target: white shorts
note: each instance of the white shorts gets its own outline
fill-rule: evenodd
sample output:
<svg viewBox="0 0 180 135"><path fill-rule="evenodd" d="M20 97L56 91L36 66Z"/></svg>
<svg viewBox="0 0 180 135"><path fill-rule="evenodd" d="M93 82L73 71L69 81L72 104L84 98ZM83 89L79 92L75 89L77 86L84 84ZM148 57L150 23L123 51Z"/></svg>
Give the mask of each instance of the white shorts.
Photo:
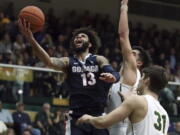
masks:
<svg viewBox="0 0 180 135"><path fill-rule="evenodd" d="M124 94L128 93L129 91L132 87L125 85L123 85L121 84L122 85L120 89L120 83L120 82L114 84L113 85L110 90L109 95L109 97L107 103L106 113L108 113L112 111L118 107L122 104L122 99L118 93L118 92L122 92ZM128 125L128 119L127 119L123 121L122 121L117 124L116 124L109 128L109 131L110 135L126 135L126 133Z"/></svg>

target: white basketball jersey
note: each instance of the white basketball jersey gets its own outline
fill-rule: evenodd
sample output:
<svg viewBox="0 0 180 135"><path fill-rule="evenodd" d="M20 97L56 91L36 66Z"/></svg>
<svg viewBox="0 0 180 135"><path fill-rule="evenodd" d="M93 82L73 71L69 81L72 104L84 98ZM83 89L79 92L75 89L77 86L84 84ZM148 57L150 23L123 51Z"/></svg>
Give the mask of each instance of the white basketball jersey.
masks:
<svg viewBox="0 0 180 135"><path fill-rule="evenodd" d="M169 118L167 113L157 100L153 97L149 95L145 95L144 97L146 98L148 105L148 110L146 115L144 119L141 121L137 123L134 123L128 126L127 135L166 135L168 130L169 124Z"/></svg>
<svg viewBox="0 0 180 135"><path fill-rule="evenodd" d="M136 90L138 86L139 81L141 77L140 71L137 68L137 73L136 84L135 82L134 86L130 86L122 83L123 76L122 76L120 81L112 85L111 89L110 89L108 102L107 105L108 103L106 110L107 114L108 113L120 106L122 104L122 100L118 93L119 92L123 93L124 94L128 94L126 93L132 92L136 94L137 93ZM127 126L127 122L120 122L119 124L113 125L115 127L119 125L120 123L121 125L122 126Z"/></svg>

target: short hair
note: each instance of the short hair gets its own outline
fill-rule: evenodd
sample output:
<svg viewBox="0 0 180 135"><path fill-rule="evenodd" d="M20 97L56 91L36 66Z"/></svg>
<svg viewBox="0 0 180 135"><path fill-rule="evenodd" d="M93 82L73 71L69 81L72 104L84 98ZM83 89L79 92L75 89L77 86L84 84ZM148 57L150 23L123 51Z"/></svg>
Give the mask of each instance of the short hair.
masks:
<svg viewBox="0 0 180 135"><path fill-rule="evenodd" d="M145 76L145 78L148 78L149 76L150 82L149 86L148 86L150 90L159 95L159 92L163 89L164 89L168 82L166 70L162 67L160 66L155 65L147 67L142 70L142 74L143 72Z"/></svg>
<svg viewBox="0 0 180 135"><path fill-rule="evenodd" d="M51 107L52 106L48 103L44 103L43 106L44 107L49 106L47 107Z"/></svg>
<svg viewBox="0 0 180 135"><path fill-rule="evenodd" d="M17 102L16 105L16 107L23 106L24 106L24 103L22 102Z"/></svg>
<svg viewBox="0 0 180 135"><path fill-rule="evenodd" d="M96 52L99 47L101 46L101 42L99 37L97 33L92 29L88 27L84 27L82 28L81 28L74 30L72 40L71 38L71 43L70 41L71 47L74 43L74 40L77 35L77 34L82 33L86 34L86 36L87 34L89 38L89 42L93 45L92 46L90 49L91 54L92 53Z"/></svg>
<svg viewBox="0 0 180 135"><path fill-rule="evenodd" d="M143 62L143 66L142 64L141 68L142 69L151 65L152 64L152 60L150 54L141 47L139 46L133 46L132 48L133 50L137 50L141 53L139 54L141 61Z"/></svg>
<svg viewBox="0 0 180 135"><path fill-rule="evenodd" d="M23 132L23 134L26 132L28 132L32 135L32 134L31 130L27 129L26 128Z"/></svg>

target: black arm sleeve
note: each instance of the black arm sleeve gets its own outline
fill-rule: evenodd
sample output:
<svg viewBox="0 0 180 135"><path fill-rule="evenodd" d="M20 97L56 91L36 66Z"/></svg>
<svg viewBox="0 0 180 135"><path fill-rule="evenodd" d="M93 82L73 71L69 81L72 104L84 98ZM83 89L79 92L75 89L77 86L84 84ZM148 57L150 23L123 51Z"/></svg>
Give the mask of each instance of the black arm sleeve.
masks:
<svg viewBox="0 0 180 135"><path fill-rule="evenodd" d="M117 82L120 80L120 76L119 72L117 72L113 69L111 65L106 65L102 67L103 72L107 73L111 73L116 79L116 83Z"/></svg>

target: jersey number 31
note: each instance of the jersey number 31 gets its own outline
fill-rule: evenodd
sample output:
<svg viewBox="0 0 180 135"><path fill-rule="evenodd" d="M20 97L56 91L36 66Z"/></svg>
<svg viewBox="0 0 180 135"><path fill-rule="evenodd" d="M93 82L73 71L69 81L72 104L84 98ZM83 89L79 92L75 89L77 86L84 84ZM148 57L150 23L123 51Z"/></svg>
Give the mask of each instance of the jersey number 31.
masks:
<svg viewBox="0 0 180 135"><path fill-rule="evenodd" d="M95 75L93 73L89 72L90 73L85 74L87 73L84 73L81 75L82 79L83 86L87 86L90 85L91 86L96 84L96 82Z"/></svg>
<svg viewBox="0 0 180 135"><path fill-rule="evenodd" d="M166 115L161 115L159 112L155 111L154 113L157 117L157 121L158 122L154 123L154 127L158 130L161 131L161 129L164 134L165 132L166 119Z"/></svg>

